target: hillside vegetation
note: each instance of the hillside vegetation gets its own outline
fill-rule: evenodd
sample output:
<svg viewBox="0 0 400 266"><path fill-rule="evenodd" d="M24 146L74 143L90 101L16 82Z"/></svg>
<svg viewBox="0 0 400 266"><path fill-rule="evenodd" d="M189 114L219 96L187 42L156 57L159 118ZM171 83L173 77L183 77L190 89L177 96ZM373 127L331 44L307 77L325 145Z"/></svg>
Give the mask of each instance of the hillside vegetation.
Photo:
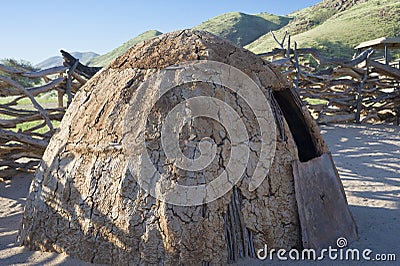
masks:
<svg viewBox="0 0 400 266"><path fill-rule="evenodd" d="M113 60L119 56L138 43L155 37L162 34L162 33L156 30L149 30L131 39L125 43L109 52L94 59L87 63L91 66L105 66L109 64Z"/></svg>
<svg viewBox="0 0 400 266"><path fill-rule="evenodd" d="M261 13L257 15L252 15L236 12L232 12L218 16L200 24L193 29L195 29L207 31L219 36L230 40L239 46L243 46L250 43L271 30L276 30L288 24L291 19L287 17L279 16L266 13ZM106 54L93 59L87 63L91 66L106 66L113 60L141 41L147 40L162 34L161 32L154 30L149 30L137 36Z"/></svg>
<svg viewBox="0 0 400 266"><path fill-rule="evenodd" d="M388 37L400 35L400 2L396 0L326 0L314 6L301 10L289 15L295 18L290 23L276 32L278 38L283 36L285 31L291 34L292 40L297 42L300 47L314 47L322 49L327 54L331 56L350 57L354 52L354 47L361 42L381 37ZM269 51L277 46L271 34L266 34L245 47L246 48L256 53L261 53Z"/></svg>
<svg viewBox="0 0 400 266"><path fill-rule="evenodd" d="M207 31L216 35L227 39L240 46L244 46L252 42L272 30L276 30L288 24L291 19L287 17L274 15L267 13L263 13L256 15L251 15L238 12L233 12L229 13L223 14L206 21L193 28L195 29Z"/></svg>
<svg viewBox="0 0 400 266"><path fill-rule="evenodd" d="M204 22L193 29L204 30L229 40L238 45L246 48L255 53L261 53L269 51L278 46L269 31L273 30L278 38L282 38L287 31L291 36L292 44L296 41L299 47L313 47L321 49L326 55L334 57L351 57L355 52L353 48L361 42L381 37L399 36L400 32L400 1L396 0L325 0L314 6L297 11L286 16L279 16L266 13L251 15L238 12L232 12L220 15ZM92 59L87 62L90 66L105 66L133 46L142 41L158 36L161 32L154 30L149 30L137 36L106 54Z"/></svg>

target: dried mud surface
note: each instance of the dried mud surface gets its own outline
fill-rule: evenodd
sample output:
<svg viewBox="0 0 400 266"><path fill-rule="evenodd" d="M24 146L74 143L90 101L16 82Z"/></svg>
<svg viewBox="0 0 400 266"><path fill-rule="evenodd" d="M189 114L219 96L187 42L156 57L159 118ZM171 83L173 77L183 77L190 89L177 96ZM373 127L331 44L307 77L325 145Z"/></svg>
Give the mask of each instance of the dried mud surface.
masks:
<svg viewBox="0 0 400 266"><path fill-rule="evenodd" d="M321 132L328 144L344 185L351 210L358 225L360 237L358 241L352 243L349 247L362 249L369 248L376 253L397 253L398 258L400 255L398 249L400 245L398 237L400 233L399 219L400 215L400 195L399 191L400 183L400 132L398 127L387 126L383 125L375 126L336 125L334 126L321 126ZM17 246L16 240L20 222L22 218L23 210L32 176L20 176L4 183L0 183L0 261L2 265L92 265L63 254L35 251L30 251L26 248ZM279 261L272 261L242 260L236 265L282 265ZM342 262L343 265L358 265L364 262ZM307 265L314 263L313 262L291 262L297 265ZM332 265L332 261L315 262L314 264ZM379 262L369 262L368 265L383 265ZM292 263L286 260L285 264ZM341 263L337 260L335 264Z"/></svg>

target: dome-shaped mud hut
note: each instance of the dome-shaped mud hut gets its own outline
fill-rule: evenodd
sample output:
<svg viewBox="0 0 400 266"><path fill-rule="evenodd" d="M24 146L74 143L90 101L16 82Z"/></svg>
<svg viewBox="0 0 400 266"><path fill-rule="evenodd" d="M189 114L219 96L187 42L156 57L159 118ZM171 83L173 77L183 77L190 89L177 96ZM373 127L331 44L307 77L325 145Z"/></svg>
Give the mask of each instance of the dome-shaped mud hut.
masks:
<svg viewBox="0 0 400 266"><path fill-rule="evenodd" d="M344 236L351 240L356 237L356 231L339 178L317 126L286 79L268 63L254 54L227 41L205 32L186 30L163 35L136 45L97 74L78 92L60 125L59 131L53 136L33 181L27 201L19 238L20 243L33 249L62 252L89 262L120 265L127 264L224 264L245 257L255 257L258 250L265 247L285 249L322 246L335 243L337 237Z"/></svg>

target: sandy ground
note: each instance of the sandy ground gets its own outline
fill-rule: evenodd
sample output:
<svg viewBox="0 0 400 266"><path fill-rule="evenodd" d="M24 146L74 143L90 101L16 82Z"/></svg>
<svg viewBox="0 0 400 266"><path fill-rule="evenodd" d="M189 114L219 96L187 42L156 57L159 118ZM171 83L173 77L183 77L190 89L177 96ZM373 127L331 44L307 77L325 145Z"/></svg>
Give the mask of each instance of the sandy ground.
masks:
<svg viewBox="0 0 400 266"><path fill-rule="evenodd" d="M330 148L344 185L352 213L358 225L359 233L359 240L351 244L350 248L357 248L361 250L368 248L372 250L374 254L397 254L397 264L400 258L400 128L392 126L336 125L334 126L321 126L321 130ZM30 251L16 245L15 242L26 196L28 192L30 181L28 177L16 177L11 181L0 183L0 265L91 265L71 258L65 255ZM260 265L264 264L273 265L282 265L279 261L267 261L248 260L237 263L239 265ZM285 263L296 264L320 264L321 262L292 262ZM339 263L325 260L322 264L331 265ZM389 264L376 261L368 264L384 265ZM352 262L351 265L359 265L361 262ZM342 262L342 264L349 264L349 262Z"/></svg>

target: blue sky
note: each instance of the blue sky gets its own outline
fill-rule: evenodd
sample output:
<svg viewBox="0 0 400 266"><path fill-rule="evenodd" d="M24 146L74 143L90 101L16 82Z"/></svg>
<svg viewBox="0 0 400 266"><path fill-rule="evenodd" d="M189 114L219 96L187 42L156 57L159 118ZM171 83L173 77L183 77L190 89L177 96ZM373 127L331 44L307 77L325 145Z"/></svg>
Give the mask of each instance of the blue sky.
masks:
<svg viewBox="0 0 400 266"><path fill-rule="evenodd" d="M116 0L112 1L78 0L61 1L57 0L45 0L39 1L25 0L1 1L1 10L0 21L1 25L0 58L8 58L23 59L37 63L51 56L58 55L61 48L70 51L91 51L102 54L107 52L146 30L154 29L164 32L193 27L208 19L227 12L238 11L250 14L265 12L281 15L285 15L302 8L316 4L322 0L204 0L194 1L172 0L168 1L156 0L140 1Z"/></svg>

